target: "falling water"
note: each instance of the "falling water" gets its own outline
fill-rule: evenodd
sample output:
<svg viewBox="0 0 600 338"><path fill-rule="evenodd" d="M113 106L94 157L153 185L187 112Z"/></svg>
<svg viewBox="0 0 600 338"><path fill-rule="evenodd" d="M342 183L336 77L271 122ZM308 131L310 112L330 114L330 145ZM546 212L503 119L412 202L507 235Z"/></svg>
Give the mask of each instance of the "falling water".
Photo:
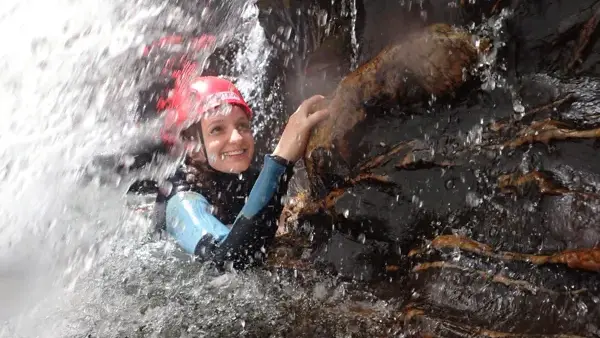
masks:
<svg viewBox="0 0 600 338"><path fill-rule="evenodd" d="M127 302L127 290L118 288L124 280L142 276L147 282L155 271L143 273L144 269L159 269L166 253L174 250L171 243L146 243L150 225L149 218L138 209L141 201L125 195L131 178L113 175L111 180L99 180L87 169L96 155L118 152L129 144L156 131L153 125L139 126L133 120L138 89L148 84L136 82L135 60L142 46L162 34L161 29L168 26L186 32L208 23L211 16L210 10L202 10L200 18L174 6L150 1L129 2L111 1L31 0L27 1L5 0L0 5L0 28L4 47L0 51L2 119L0 126L0 216L3 221L0 232L0 337L48 337L83 336L89 331L105 336L116 332L108 323L131 316L140 321L137 301ZM269 54L260 32L256 11L250 3L235 1L243 16L228 15L217 34L223 44L232 38L249 39L251 48L239 51L237 65L244 93L263 95L252 87L262 75ZM157 246L159 258L152 258L151 245ZM173 165L159 174L166 175Z"/></svg>
<svg viewBox="0 0 600 338"><path fill-rule="evenodd" d="M350 15L350 42L352 50L351 62L350 66L350 70L355 70L358 66L359 49L360 47L357 35L357 20L358 12L357 7L356 0L349 0L343 3L342 15Z"/></svg>

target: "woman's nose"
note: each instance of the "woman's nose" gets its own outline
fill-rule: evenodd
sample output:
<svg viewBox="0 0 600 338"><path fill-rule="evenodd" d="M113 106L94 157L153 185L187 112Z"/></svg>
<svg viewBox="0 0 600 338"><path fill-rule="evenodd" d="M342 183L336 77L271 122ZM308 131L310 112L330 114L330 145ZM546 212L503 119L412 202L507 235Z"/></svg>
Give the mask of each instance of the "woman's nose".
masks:
<svg viewBox="0 0 600 338"><path fill-rule="evenodd" d="M235 128L234 128L230 136L230 142L233 143L238 143L242 141L243 139L243 138L239 131Z"/></svg>

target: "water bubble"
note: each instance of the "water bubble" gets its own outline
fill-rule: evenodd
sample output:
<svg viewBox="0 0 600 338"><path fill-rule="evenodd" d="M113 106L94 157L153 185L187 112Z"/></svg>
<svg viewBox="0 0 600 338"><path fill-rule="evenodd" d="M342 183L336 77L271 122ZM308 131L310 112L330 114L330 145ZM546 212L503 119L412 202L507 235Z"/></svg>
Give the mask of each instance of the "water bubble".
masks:
<svg viewBox="0 0 600 338"><path fill-rule="evenodd" d="M454 188L454 180L452 179L448 179L445 183L445 188L448 190L450 190Z"/></svg>

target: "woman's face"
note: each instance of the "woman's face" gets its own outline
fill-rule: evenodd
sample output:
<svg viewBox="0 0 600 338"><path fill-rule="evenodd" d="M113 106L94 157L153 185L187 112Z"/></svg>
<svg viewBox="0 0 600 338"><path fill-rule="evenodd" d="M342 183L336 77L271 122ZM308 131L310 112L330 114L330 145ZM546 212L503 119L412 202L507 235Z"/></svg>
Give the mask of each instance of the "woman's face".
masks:
<svg viewBox="0 0 600 338"><path fill-rule="evenodd" d="M191 152L189 156L194 161L205 163L207 161L213 169L227 173L241 173L248 169L251 163L254 152L254 140L249 119L245 112L241 107L228 105L204 113L200 122L193 125L181 134L185 139L192 140L197 142L199 137L203 135L203 143L206 150L207 159L202 149Z"/></svg>

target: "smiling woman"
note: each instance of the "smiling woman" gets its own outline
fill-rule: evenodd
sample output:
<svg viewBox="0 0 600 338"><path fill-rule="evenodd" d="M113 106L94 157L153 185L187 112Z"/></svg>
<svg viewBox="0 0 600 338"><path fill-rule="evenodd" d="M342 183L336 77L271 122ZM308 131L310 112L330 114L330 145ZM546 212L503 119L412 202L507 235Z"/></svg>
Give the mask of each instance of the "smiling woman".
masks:
<svg viewBox="0 0 600 338"><path fill-rule="evenodd" d="M194 124L182 133L183 140L193 143L201 142L204 146L197 151L191 152L189 156L192 161L196 163L202 163L207 162L214 169L222 172L241 173L248 169L252 161L254 153L254 140L250 124L250 115L242 107L235 105L225 104L218 109L212 109L204 114L202 121Z"/></svg>
<svg viewBox="0 0 600 338"><path fill-rule="evenodd" d="M294 164L305 150L309 132L318 123L328 116L326 110L314 112L314 105L324 98L316 95L303 102L290 119L274 152L264 157L264 164L260 170L252 166L254 151L254 140L250 124L252 111L233 83L222 78L206 76L179 83L170 95L171 108L167 113L163 130L163 140L175 149L181 144L186 151L185 164L168 180L160 185L155 208L157 228L170 234L186 252L220 264L231 261L237 269L261 262L277 230L277 221L282 209L281 198L287 191L288 182L292 175Z"/></svg>

